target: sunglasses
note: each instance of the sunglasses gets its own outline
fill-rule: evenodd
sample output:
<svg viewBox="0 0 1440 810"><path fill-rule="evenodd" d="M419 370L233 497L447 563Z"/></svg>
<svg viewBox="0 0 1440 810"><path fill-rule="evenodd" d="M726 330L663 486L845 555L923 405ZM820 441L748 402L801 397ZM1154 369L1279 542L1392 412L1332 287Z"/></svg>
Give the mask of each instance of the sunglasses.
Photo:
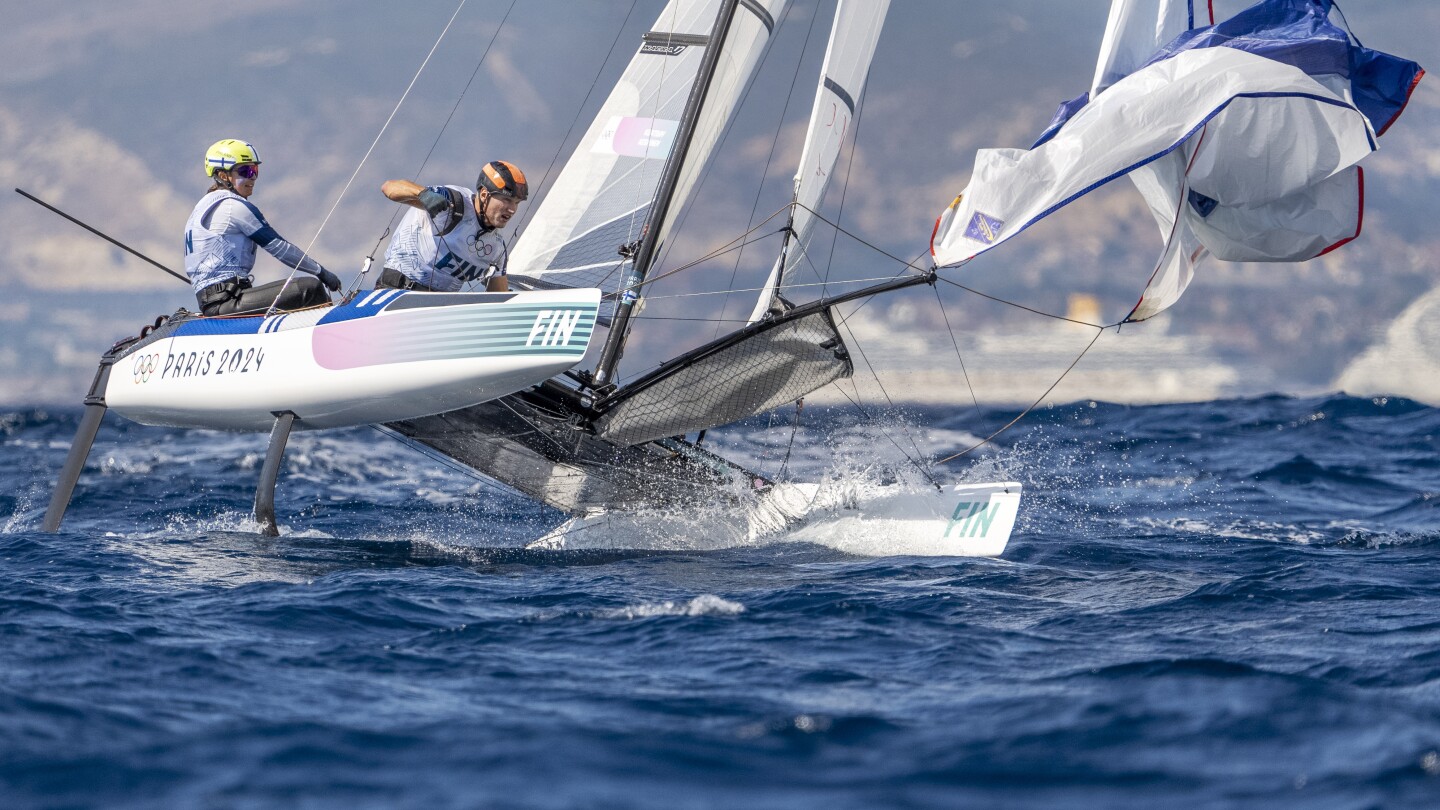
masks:
<svg viewBox="0 0 1440 810"><path fill-rule="evenodd" d="M232 170L234 174L243 179L251 180L258 177L258 164L241 164L234 167Z"/></svg>

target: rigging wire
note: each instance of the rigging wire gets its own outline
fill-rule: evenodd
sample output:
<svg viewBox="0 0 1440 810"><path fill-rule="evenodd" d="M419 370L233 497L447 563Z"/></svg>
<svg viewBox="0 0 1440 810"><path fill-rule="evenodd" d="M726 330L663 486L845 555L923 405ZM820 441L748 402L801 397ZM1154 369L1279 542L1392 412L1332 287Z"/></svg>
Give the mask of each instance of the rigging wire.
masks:
<svg viewBox="0 0 1440 810"><path fill-rule="evenodd" d="M987 444L1000 434L1009 429L1041 404L1044 400L1059 384L1089 351L1104 332L1104 328L1097 328L1095 335L1087 345L1081 351L1061 375L1036 400L1003 426L969 448L937 460L933 464L939 465L962 457Z"/></svg>
<svg viewBox="0 0 1440 810"><path fill-rule="evenodd" d="M468 0L460 0L459 4L409 83L406 89L377 134L347 182L337 197L308 245L302 253L302 260L309 255L320 235L378 143L431 59ZM265 317L270 317L274 312L277 304L293 279L297 269L292 268L280 291L265 312Z"/></svg>
<svg viewBox="0 0 1440 810"><path fill-rule="evenodd" d="M965 291L998 303L1052 319L1095 328L1108 328L1119 326L1121 322L1105 325L1097 324L1051 313L975 289L938 275L936 280L949 284ZM840 233L886 257L906 267L923 272L923 268L916 265L913 260L908 262L826 218L812 209L806 208L816 218L834 228Z"/></svg>
<svg viewBox="0 0 1440 810"><path fill-rule="evenodd" d="M636 320L673 321L684 321L709 323L713 322L728 323L737 323L744 324L748 322L746 319L732 318L693 318L673 316L642 316L644 315L633 318Z"/></svg>
<svg viewBox="0 0 1440 810"><path fill-rule="evenodd" d="M540 181L535 188L544 188L547 180L570 138L586 107L625 30L628 21L632 15L638 0L632 0L630 7L621 23L606 55L599 67L585 96L577 107L575 115L560 142ZM514 230L517 240L537 206L532 204L522 215Z"/></svg>
<svg viewBox="0 0 1440 810"><path fill-rule="evenodd" d="M809 282L802 284L790 285L796 289L811 287L832 286L855 284L879 283L894 280L897 276L861 278L826 282ZM710 290L687 293L677 293L660 296L647 296L653 300L664 300L680 298L712 296L726 294L727 290ZM748 323L748 319L718 318L701 318L692 320L721 320ZM727 292L759 292L763 287L739 288ZM861 302L861 307L870 300L868 298ZM777 234L771 232L765 239ZM846 320L849 316L844 316L839 322ZM752 244L762 240L750 240ZM734 250L739 248L730 248Z"/></svg>
<svg viewBox="0 0 1440 810"><path fill-rule="evenodd" d="M864 309L865 306L869 304L872 299L868 298L863 301L842 319L842 322L847 321ZM924 250L918 256L913 260L906 266L913 267L914 263L918 261L920 257L924 255ZM903 274L898 274L890 278L898 278ZM836 283L851 283L847 281L842 282L833 282ZM934 277L938 278L938 274Z"/></svg>
<svg viewBox="0 0 1440 810"><path fill-rule="evenodd" d="M636 284L619 291L623 292L629 289L639 290L648 285L690 269L704 262L744 246L735 244L741 242L756 231L762 228L790 206L786 205L777 210L759 223L745 232L701 257L681 266L652 277L648 277ZM777 230L751 242L753 242L784 232Z"/></svg>
<svg viewBox="0 0 1440 810"><path fill-rule="evenodd" d="M751 211L747 220L747 226L752 223L759 204L768 172L773 160L783 126L804 59L816 22L820 15L817 7L811 18L796 64L770 147L765 164L757 184ZM739 270L743 254L743 249L738 251L727 288L732 287ZM792 3L786 6L785 14L778 27L782 27L796 4ZM722 316L728 306L729 296L727 295L720 308ZM718 322L712 340L718 337L720 328Z"/></svg>
<svg viewBox="0 0 1440 810"><path fill-rule="evenodd" d="M791 430L784 457L779 471L775 477L775 481L782 481L786 478L796 436L800 427L801 417L803 413L804 401L803 397L795 402L795 409L792 421Z"/></svg>
<svg viewBox="0 0 1440 810"><path fill-rule="evenodd" d="M897 410L895 404L868 358L851 328L846 324L842 324L852 341L851 345L858 351L867 368L871 373L877 384L889 407L892 411ZM902 421L901 426L906 438L911 444L916 456L912 457L901 447L902 454L933 484L939 489L939 485L920 462L919 457L925 456L911 432ZM892 442L899 446L892 438Z"/></svg>
<svg viewBox="0 0 1440 810"><path fill-rule="evenodd" d="M1106 329L1119 327L1123 321L1105 325L1097 324L1047 312L1016 302L986 293L937 275L936 279L983 298L1047 318L1088 327L1096 330L1096 335L1070 364L1038 399L1009 422L973 446L962 451L933 462L933 464L941 464L961 457L992 441L996 437L1017 423L1037 407L1065 378L1088 352ZM924 253L923 252L914 260L907 262L875 245L811 210L812 214L818 219L825 222L835 228L837 234L842 233L857 242L911 269L920 269L915 264ZM959 360L977 412L980 410L979 403L959 349L958 343L939 294L938 288L935 289L939 305ZM865 357L863 350L847 322L854 315L870 301L868 299L847 315L840 319L839 324L845 326L856 349ZM876 375L876 381L888 401L890 396ZM812 267L819 275L818 268L814 268L812 262ZM858 397L859 390L857 386L856 391ZM865 363L869 366L868 357ZM875 371L871 366L872 375ZM858 409L860 403L855 403ZM844 391L837 386L837 390Z"/></svg>
<svg viewBox="0 0 1440 810"><path fill-rule="evenodd" d="M932 289L935 293L937 304L944 319L946 327L956 352L967 387L972 397L972 401L977 415L981 413L981 408L973 384L970 379L962 354L958 345L958 340L951 325L938 288L932 285Z"/></svg>
<svg viewBox="0 0 1440 810"><path fill-rule="evenodd" d="M927 268L915 264L913 260L909 262L889 252L840 225L838 219L834 221L827 218L817 211L796 201L795 205L806 210L818 220L827 224L836 230L838 234L842 234L903 266L922 272L926 272ZM923 251L920 256L924 255Z"/></svg>
<svg viewBox="0 0 1440 810"><path fill-rule="evenodd" d="M910 457L908 452L901 446L884 426L876 420L873 414L866 410L862 402L858 386L852 378L850 381L852 386L855 390L856 396L852 397L837 383L836 388L860 413L863 418L869 422L878 426L881 432L901 454L906 456L907 460L934 486L940 489L940 485L919 461Z"/></svg>
<svg viewBox="0 0 1440 810"><path fill-rule="evenodd" d="M937 276L937 280L946 283L983 298L1037 315L1059 321L1100 329L1106 329L1120 326L1124 321L1106 325L1096 324L1044 311L980 291L941 276Z"/></svg>
<svg viewBox="0 0 1440 810"><path fill-rule="evenodd" d="M469 79L457 98L449 114L437 133L432 145L413 176L418 180L469 89L473 83L490 51L504 27L515 5L515 0L511 0L509 7L483 51ZM367 257L372 260L382 241L389 235L397 220L408 207L395 207L385 229L380 236ZM352 287L358 287L364 276L363 272L352 282Z"/></svg>

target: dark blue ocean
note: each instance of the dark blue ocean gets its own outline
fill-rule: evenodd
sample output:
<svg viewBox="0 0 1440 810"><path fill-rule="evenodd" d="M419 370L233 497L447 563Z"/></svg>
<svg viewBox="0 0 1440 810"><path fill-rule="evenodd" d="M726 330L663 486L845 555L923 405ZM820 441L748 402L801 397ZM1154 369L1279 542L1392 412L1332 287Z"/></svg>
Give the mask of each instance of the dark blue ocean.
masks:
<svg viewBox="0 0 1440 810"><path fill-rule="evenodd" d="M1081 403L1032 413L977 460L944 467L949 479L1011 477L1027 487L1014 537L1002 559L863 557L777 536L743 547L708 549L702 532L647 551L524 551L521 546L559 521L557 514L448 468L370 429L294 436L276 499L283 536L260 538L248 518L264 437L139 427L108 415L61 534L38 532L51 485L79 419L78 409L0 411L0 807L582 808L1169 807L1440 808L1440 411L1405 400L1275 397L1144 407ZM906 411L879 434L839 412L809 416L794 447L787 424L745 424L714 439L769 472L795 476L896 474L883 451L905 445L939 455L1005 423L1013 411Z"/></svg>

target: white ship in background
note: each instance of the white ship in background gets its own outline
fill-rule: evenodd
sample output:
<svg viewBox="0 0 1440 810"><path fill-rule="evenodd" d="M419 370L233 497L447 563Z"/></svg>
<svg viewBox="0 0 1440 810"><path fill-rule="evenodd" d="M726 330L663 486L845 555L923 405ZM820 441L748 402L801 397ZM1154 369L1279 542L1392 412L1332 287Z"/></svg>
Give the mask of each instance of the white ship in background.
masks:
<svg viewBox="0 0 1440 810"><path fill-rule="evenodd" d="M949 336L918 332L894 336L866 321L855 322L855 335L865 346L868 359L914 404L939 405L970 401L972 391L983 405L1028 405L1040 399L1047 404L1089 400L1143 404L1202 401L1232 396L1244 381L1242 371L1222 360L1212 340L1204 336L1171 334L1169 314L1163 313L1153 319L1106 333L1086 352L1095 330L1076 322L1050 321L1037 328L1001 328L972 331L960 336L965 370L960 370ZM1070 293L1064 318L1085 323L1100 323L1101 304L1093 294ZM811 404L844 405L848 401L840 392L823 388L806 398ZM1085 357L1056 384L1057 378L1083 351ZM892 312L886 322L904 321L903 314ZM866 380L857 375L854 383L866 392ZM900 302L891 308L910 306Z"/></svg>

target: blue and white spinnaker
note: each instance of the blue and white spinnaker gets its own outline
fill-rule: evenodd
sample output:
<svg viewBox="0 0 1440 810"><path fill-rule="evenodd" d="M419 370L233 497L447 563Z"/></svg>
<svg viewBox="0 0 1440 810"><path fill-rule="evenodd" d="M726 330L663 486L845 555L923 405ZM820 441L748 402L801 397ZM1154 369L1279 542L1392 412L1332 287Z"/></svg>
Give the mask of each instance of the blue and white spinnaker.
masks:
<svg viewBox="0 0 1440 810"><path fill-rule="evenodd" d="M1365 48L1329 19L1333 0L1265 0L1216 25L1207 4L1198 10L1192 0L1114 0L1091 91L1061 106L1054 121L1031 149L980 149L969 184L938 220L931 248L937 267L956 266L1004 242L1070 202L1112 180L1127 174L1147 201L1166 245L1142 297L1125 320L1142 321L1178 301L1206 254L1227 261L1303 261L1333 250L1359 235L1363 211L1363 176L1357 164L1376 148L1375 140L1397 118L1424 72L1416 63Z"/></svg>

